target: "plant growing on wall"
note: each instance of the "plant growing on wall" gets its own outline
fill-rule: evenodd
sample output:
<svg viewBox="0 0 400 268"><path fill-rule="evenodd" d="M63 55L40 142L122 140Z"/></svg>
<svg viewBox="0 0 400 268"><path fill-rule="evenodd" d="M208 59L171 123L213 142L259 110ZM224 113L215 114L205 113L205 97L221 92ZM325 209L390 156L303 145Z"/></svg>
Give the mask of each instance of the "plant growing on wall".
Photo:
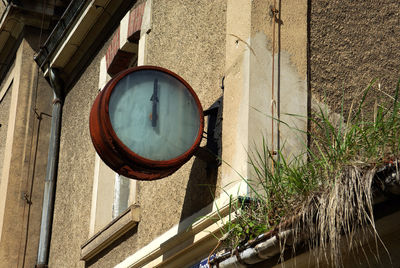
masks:
<svg viewBox="0 0 400 268"><path fill-rule="evenodd" d="M253 170L253 178L243 178L251 190L251 198L243 199L231 205L237 207L235 220L229 221L224 228L225 234L223 238L225 245L233 251L240 250L260 236L273 235L291 229L294 239L289 243L295 247L300 244L312 251L319 261L325 261L334 266L342 266L342 249L345 244L349 250L355 249L366 235L371 235L375 238L376 246L381 242L376 231L373 210L373 184L377 183L379 170L388 165L395 165L397 169L400 146L399 79L394 96L387 96L381 100L376 100L373 115L366 114L364 104L370 90L375 90L376 85L372 83L363 91L360 103L349 108L345 115L343 102L339 119L334 119L321 107L309 118L311 125L306 155L301 155L288 161L280 150L277 156L272 156L264 140L263 146L249 154L250 163ZM395 180L400 186L399 175L396 170ZM287 245L283 242L281 246L281 254ZM372 253L376 247L370 247Z"/></svg>

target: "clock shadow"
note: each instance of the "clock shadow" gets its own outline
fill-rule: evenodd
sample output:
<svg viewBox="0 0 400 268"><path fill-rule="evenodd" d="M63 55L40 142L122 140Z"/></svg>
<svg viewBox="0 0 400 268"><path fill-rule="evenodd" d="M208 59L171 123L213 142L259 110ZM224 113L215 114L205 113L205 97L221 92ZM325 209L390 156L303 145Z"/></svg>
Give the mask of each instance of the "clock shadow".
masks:
<svg viewBox="0 0 400 268"><path fill-rule="evenodd" d="M192 166L188 181L180 219L181 223L186 218L203 209L202 214L205 215L212 211L212 204L215 198L218 179L218 168L221 163L220 161L222 153L222 122L223 100L223 96L220 96L203 114L207 117L207 143L206 145L207 151L211 152L211 161L209 156L204 158L204 155L200 157L201 153L196 155Z"/></svg>
<svg viewBox="0 0 400 268"><path fill-rule="evenodd" d="M185 196L180 219L181 222L186 218L206 207L213 202L215 197L216 191L216 187L218 175L218 167L209 165L204 161L196 157L193 163L188 182L187 184ZM205 211L205 214L211 212L213 206L209 206L209 211Z"/></svg>
<svg viewBox="0 0 400 268"><path fill-rule="evenodd" d="M199 158L195 156L187 184L185 196L181 211L180 222L178 225L178 233L183 233L191 229L191 225L200 218L212 211L212 205L216 191L216 187L218 174L218 167L216 164L214 168L207 167L207 163ZM190 216L203 209L202 214L191 221L189 225L180 223ZM184 243L188 245L194 242L194 235L190 235L192 236L187 238ZM175 253L167 251L163 256L163 258L167 259ZM164 247L164 242L159 247Z"/></svg>

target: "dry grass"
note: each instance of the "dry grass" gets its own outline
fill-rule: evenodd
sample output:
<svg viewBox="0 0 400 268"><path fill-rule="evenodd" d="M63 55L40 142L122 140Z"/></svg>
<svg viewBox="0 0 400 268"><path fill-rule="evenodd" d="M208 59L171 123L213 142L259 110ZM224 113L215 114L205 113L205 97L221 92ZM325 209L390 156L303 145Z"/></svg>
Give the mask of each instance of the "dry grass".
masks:
<svg viewBox="0 0 400 268"><path fill-rule="evenodd" d="M370 90L378 89L377 85L372 84L363 92L359 105L353 105L347 115L340 114L342 119L332 122L331 118L322 108L309 119L312 123L312 133L309 132L310 146L307 150L307 160L302 156L287 162L282 154L278 151L279 157L271 156L265 142L263 148L254 151L250 156L250 163L254 170L254 178L246 179L256 201L246 205L239 203L236 221L228 223L225 228L227 240L226 245L233 249L239 247L260 234L273 230L295 229L295 242L304 243L315 252L317 260L326 262L335 267L341 267L343 246L347 248L347 252L358 247L361 241L356 234L361 233L375 237L376 245L380 242L376 231L372 206L372 182L377 169L390 159L397 159L400 155L400 144L399 83L394 96L375 105L373 116L363 116L363 104Z"/></svg>
<svg viewBox="0 0 400 268"><path fill-rule="evenodd" d="M347 250L351 250L358 245L359 247L356 234L361 232L367 235L373 235L376 239L375 225L373 216L371 184L375 173L375 169L363 170L356 166L349 166L343 168L331 188L319 193L312 194L309 201L301 208L298 220L293 223L297 232L296 236L298 240L304 239L304 234L310 249L315 249L316 256L316 260L323 260L328 262L334 267L340 267L342 262L342 255L343 245L347 246Z"/></svg>

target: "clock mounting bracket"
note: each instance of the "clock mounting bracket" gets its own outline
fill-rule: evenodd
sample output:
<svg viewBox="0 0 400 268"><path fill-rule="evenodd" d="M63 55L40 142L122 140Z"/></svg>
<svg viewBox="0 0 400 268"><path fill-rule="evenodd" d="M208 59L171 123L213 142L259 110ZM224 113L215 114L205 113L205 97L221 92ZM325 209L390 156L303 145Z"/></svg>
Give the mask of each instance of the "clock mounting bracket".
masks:
<svg viewBox="0 0 400 268"><path fill-rule="evenodd" d="M206 136L206 145L198 148L194 155L207 163L211 167L218 167L221 163L222 143L221 145L222 131L222 118L223 100L223 96L219 97L208 109L203 112L204 117L207 117L207 132L205 132Z"/></svg>

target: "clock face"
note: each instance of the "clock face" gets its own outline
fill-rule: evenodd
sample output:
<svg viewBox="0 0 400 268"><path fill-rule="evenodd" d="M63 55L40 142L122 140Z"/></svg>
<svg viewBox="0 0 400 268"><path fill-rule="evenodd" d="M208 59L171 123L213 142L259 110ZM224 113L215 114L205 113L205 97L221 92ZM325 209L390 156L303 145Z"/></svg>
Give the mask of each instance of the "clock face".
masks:
<svg viewBox="0 0 400 268"><path fill-rule="evenodd" d="M198 138L201 125L200 114L200 110L194 97L185 85L179 80L170 74L159 70L145 69L141 69L127 74L116 83L110 97L108 107L109 116L113 130L122 143L126 146L133 152L141 157L155 161L167 161L179 157L192 148Z"/></svg>

